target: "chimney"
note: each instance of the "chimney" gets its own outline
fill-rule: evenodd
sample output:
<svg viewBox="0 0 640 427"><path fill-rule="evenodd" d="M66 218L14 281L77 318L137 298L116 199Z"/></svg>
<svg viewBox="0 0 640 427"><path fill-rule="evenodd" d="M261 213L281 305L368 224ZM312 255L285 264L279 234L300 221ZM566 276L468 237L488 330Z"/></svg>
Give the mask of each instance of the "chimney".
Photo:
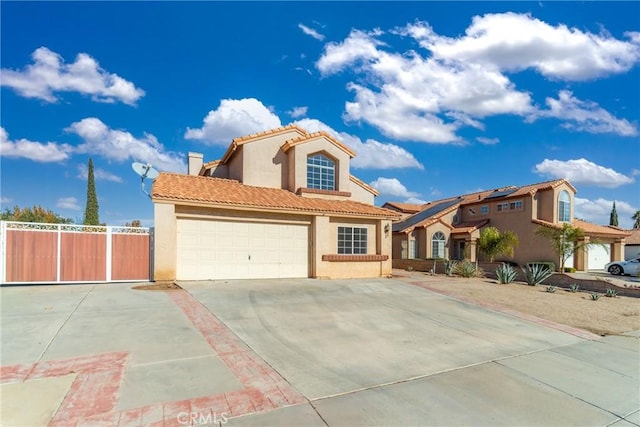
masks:
<svg viewBox="0 0 640 427"><path fill-rule="evenodd" d="M188 152L188 175L198 175L203 165L203 153Z"/></svg>

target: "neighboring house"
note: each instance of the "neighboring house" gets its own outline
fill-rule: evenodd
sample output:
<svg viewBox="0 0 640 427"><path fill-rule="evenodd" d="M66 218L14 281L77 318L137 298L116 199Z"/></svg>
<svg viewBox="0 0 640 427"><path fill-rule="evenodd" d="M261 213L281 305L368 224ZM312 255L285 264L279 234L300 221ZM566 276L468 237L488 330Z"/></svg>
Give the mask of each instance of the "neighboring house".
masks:
<svg viewBox="0 0 640 427"><path fill-rule="evenodd" d="M631 235L625 239L624 259L627 260L636 258L640 257L640 229L633 229L627 231Z"/></svg>
<svg viewBox="0 0 640 427"><path fill-rule="evenodd" d="M350 148L323 132L309 134L297 126L288 126L234 139L221 160L204 163L202 154L189 153L189 175L161 173L152 186L155 223L155 280L189 280L320 277L325 278L376 277L391 275L391 221L400 217L397 213L373 205L377 191L350 174L350 160L356 155Z"/></svg>
<svg viewBox="0 0 640 427"><path fill-rule="evenodd" d="M539 226L560 227L567 222L583 229L586 234L586 240L597 239L605 244L608 250L600 246L591 246L587 252L578 253L566 263L566 267L574 266L577 270L600 269L611 260L620 260L623 256L625 238L630 234L615 227L599 226L574 218L574 202L576 190L568 181L561 179L518 187L513 186L484 191L443 199L420 205L409 205L404 203L386 202L383 207L394 210L403 215L403 219L393 224L393 259L423 258L469 259L474 262L479 256L476 243L483 226L493 226L502 231L510 230L518 235L519 244L510 260L521 265L534 261L551 261L557 263L557 256L551 248L548 240L534 234Z"/></svg>

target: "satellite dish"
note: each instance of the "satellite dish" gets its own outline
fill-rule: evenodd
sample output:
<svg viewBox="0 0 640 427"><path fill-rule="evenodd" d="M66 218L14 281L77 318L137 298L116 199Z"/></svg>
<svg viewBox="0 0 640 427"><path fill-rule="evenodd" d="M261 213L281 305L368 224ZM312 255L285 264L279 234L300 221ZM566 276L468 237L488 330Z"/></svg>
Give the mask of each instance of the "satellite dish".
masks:
<svg viewBox="0 0 640 427"><path fill-rule="evenodd" d="M133 171L141 177L141 189L147 196L151 197L149 193L145 190L144 181L147 178L154 180L160 173L155 169L153 167L150 163L142 164L144 163L134 162L132 165Z"/></svg>

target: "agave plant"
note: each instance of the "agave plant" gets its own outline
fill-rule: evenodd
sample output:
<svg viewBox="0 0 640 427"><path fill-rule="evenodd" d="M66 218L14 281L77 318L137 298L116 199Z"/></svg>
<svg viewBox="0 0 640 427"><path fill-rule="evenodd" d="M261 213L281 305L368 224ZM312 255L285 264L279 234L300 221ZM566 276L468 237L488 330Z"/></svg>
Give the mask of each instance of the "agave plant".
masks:
<svg viewBox="0 0 640 427"><path fill-rule="evenodd" d="M617 295L618 291L612 288L607 288L605 294L606 297L614 297Z"/></svg>
<svg viewBox="0 0 640 427"><path fill-rule="evenodd" d="M504 263L497 268L495 272L498 280L500 284L506 284L511 283L515 280L516 276L516 271L509 265Z"/></svg>
<svg viewBox="0 0 640 427"><path fill-rule="evenodd" d="M452 276L457 263L455 260L450 260L446 259L444 263L445 274L448 276Z"/></svg>
<svg viewBox="0 0 640 427"><path fill-rule="evenodd" d="M478 272L474 264L467 260L465 260L456 264L452 271L456 274L466 278L472 277L476 276Z"/></svg>
<svg viewBox="0 0 640 427"><path fill-rule="evenodd" d="M578 291L579 289L579 284L575 283L571 285L570 286L570 292L574 293Z"/></svg>
<svg viewBox="0 0 640 427"><path fill-rule="evenodd" d="M549 277L552 273L550 269L546 265L540 264L530 264L526 268L522 268L525 280L528 285L534 286L540 283Z"/></svg>
<svg viewBox="0 0 640 427"><path fill-rule="evenodd" d="M546 292L550 293L554 293L556 291L557 287L555 286L547 286L546 288Z"/></svg>
<svg viewBox="0 0 640 427"><path fill-rule="evenodd" d="M600 298L600 294L594 292L590 294L591 300L594 300L595 301L599 299Z"/></svg>

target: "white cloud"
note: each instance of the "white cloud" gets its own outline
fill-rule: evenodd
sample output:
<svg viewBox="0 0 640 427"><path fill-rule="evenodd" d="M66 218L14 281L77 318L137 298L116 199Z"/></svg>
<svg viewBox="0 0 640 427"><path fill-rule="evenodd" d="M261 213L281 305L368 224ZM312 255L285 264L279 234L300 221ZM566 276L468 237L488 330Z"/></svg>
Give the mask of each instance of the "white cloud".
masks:
<svg viewBox="0 0 640 427"><path fill-rule="evenodd" d="M585 132L612 132L622 135L636 135L636 127L625 120L616 118L594 103L569 98L547 101L551 110L538 112L530 93L517 87L506 74L532 69L542 75L556 79L581 80L629 71L640 59L640 33L626 33L627 41L620 41L607 34L594 34L568 28L562 25L552 26L527 15L504 13L475 17L466 34L453 38L438 35L427 23L419 22L385 33L385 41L393 36L408 37L419 44L420 50L399 51L380 40L381 30L369 32L354 29L344 41L327 43L315 66L325 76L341 73L351 73L347 87L353 94L353 100L345 103L344 120L369 123L386 136L396 139L435 143L462 143L457 131L464 127L484 129L481 119L491 116L508 114L520 116L531 121L538 117L553 117L567 122L566 127Z"/></svg>
<svg viewBox="0 0 640 427"><path fill-rule="evenodd" d="M4 128L0 127L0 150L3 157L7 157L24 158L43 163L48 162L58 162L68 159L72 151L72 147L66 144L57 144L53 142L44 143L31 141L26 139L21 139L14 141L9 140L8 134Z"/></svg>
<svg viewBox="0 0 640 427"><path fill-rule="evenodd" d="M181 154L165 151L164 147L155 136L147 133L141 138L136 138L129 132L111 129L98 118L86 118L70 125L66 130L79 136L83 139L83 143L76 148L76 152L99 155L120 162L132 160L151 164L162 171L185 172L187 167Z"/></svg>
<svg viewBox="0 0 640 427"><path fill-rule="evenodd" d="M582 101L574 97L570 91L563 90L559 92L558 99L546 98L546 103L549 107L549 110L541 110L534 113L529 120L534 120L539 117L551 117L560 119L566 121L563 125L565 128L597 134L602 133L612 133L624 136L634 136L638 134L636 125L624 119L620 119L616 118L597 104L589 101Z"/></svg>
<svg viewBox="0 0 640 427"><path fill-rule="evenodd" d="M371 139L369 139L364 142L356 136L343 132L339 132L320 121L315 119L304 119L293 122L310 133L324 131L338 140L346 144L356 153L356 157L351 161L351 166L355 168L374 169L413 168L424 169L423 165L417 161L413 155L404 149L394 144L384 143Z"/></svg>
<svg viewBox="0 0 640 427"><path fill-rule="evenodd" d="M540 163L535 166L535 171L540 174L549 176L555 178L565 178L575 185L590 185L608 188L613 188L634 182L634 179L626 176L612 169L601 166L594 163L583 158L565 161L545 159Z"/></svg>
<svg viewBox="0 0 640 427"><path fill-rule="evenodd" d="M2 196L1 198L0 196L0 205L6 205L12 202L12 200L11 198Z"/></svg>
<svg viewBox="0 0 640 427"><path fill-rule="evenodd" d="M234 138L275 128L280 127L281 122L278 116L273 113L258 100L253 97L239 100L229 99L222 100L217 110L211 110L203 121L203 127L198 129L186 128L185 139L199 140L209 144L228 145Z"/></svg>
<svg viewBox="0 0 640 427"><path fill-rule="evenodd" d="M308 108L307 106L298 106L300 107L295 107L291 110L287 112L292 118L298 118L303 117L307 114Z"/></svg>
<svg viewBox="0 0 640 427"><path fill-rule="evenodd" d="M325 36L314 29L311 28L303 24L298 24L298 28L302 30L305 34L310 36L317 40L321 41L325 39Z"/></svg>
<svg viewBox="0 0 640 427"><path fill-rule="evenodd" d="M120 77L101 68L97 61L86 53L79 53L72 64L65 64L63 58L58 54L44 47L40 47L32 53L33 64L27 66L24 71L17 71L9 69L0 69L0 79L1 85L13 88L22 96L29 98L36 98L51 102L57 101L56 92L78 92L85 95L90 95L95 101L106 102L114 102L119 101L133 106L145 93L142 89L136 88L134 84Z"/></svg>
<svg viewBox="0 0 640 427"><path fill-rule="evenodd" d="M59 198L57 201L57 207L62 209L77 210L82 210L82 209L79 204L78 199L74 197L62 197L64 198Z"/></svg>
<svg viewBox="0 0 640 427"><path fill-rule="evenodd" d="M487 145L494 145L499 143L499 138L493 138L481 137L477 137L476 140L482 144Z"/></svg>
<svg viewBox="0 0 640 427"><path fill-rule="evenodd" d="M410 197L404 201L404 203L420 205L427 203L428 202L424 200L416 197Z"/></svg>
<svg viewBox="0 0 640 427"><path fill-rule="evenodd" d="M583 198L575 197L575 217L597 224L604 225L609 225L610 215L614 201L601 198L595 200L591 200ZM628 203L620 200L615 200L619 223L619 227L627 229L631 229L634 221L631 218L638 208L632 206Z"/></svg>
<svg viewBox="0 0 640 427"><path fill-rule="evenodd" d="M388 178L380 177L368 184L377 190L378 190L381 195L385 195L395 197L410 198L414 198L420 196L420 194L408 191L406 187L396 178Z"/></svg>
<svg viewBox="0 0 640 427"><path fill-rule="evenodd" d="M489 14L474 17L464 36L452 38L437 35L428 24L420 22L408 26L402 31L420 41L421 46L431 51L436 58L472 63L511 72L533 69L544 76L556 79L569 80L585 80L628 71L640 60L640 38L637 32L624 33L628 41L619 40L604 31L598 34L587 32L561 24L553 26L526 14L509 13Z"/></svg>
<svg viewBox="0 0 640 427"><path fill-rule="evenodd" d="M94 167L94 178L97 180L111 181L114 182L121 183L123 182L122 178L109 172L99 168ZM88 176L88 169L87 165L83 164L78 164L78 173L77 177L86 180Z"/></svg>

